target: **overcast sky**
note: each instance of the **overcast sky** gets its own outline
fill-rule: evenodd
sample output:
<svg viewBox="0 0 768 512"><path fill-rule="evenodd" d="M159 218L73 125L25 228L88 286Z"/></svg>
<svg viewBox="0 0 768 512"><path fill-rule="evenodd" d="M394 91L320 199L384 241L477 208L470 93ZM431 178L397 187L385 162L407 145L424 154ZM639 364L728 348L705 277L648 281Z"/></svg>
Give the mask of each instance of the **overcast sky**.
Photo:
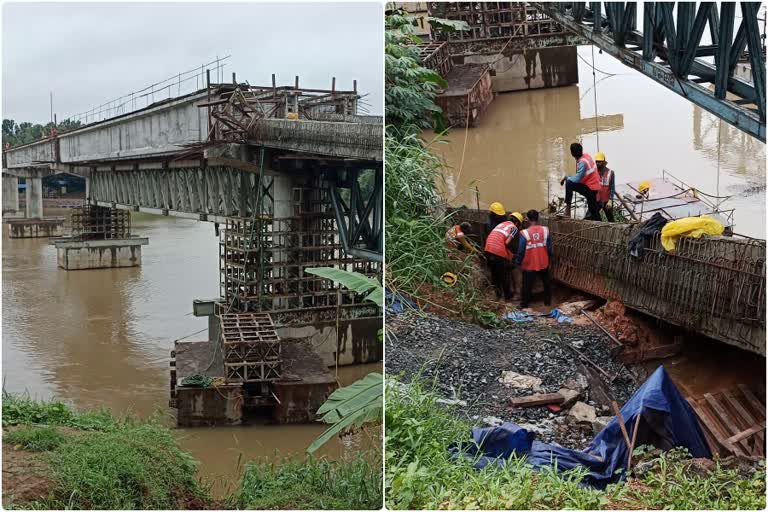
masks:
<svg viewBox="0 0 768 512"><path fill-rule="evenodd" d="M300 87L330 88L333 75L337 80L337 89L351 89L353 79L357 79L359 92L368 94L366 99L372 114L382 114L383 64L383 20L381 3L284 3L5 3L2 7L2 118L45 123L50 117L49 92L53 91L54 110L60 120L212 60L231 54L223 71L228 82L235 71L238 80L261 85L271 84L271 74L276 72L278 85L292 85L296 74L300 76Z"/></svg>

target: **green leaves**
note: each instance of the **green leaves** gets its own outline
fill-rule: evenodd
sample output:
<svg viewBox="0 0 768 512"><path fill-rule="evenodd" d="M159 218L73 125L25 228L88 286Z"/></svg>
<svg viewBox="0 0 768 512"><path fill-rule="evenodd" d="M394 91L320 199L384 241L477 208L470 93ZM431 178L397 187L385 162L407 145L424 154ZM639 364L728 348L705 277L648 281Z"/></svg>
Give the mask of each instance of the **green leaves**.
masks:
<svg viewBox="0 0 768 512"><path fill-rule="evenodd" d="M331 267L317 267L304 270L309 274L316 275L333 281L360 294L368 293L364 299L373 302L380 307L383 307L384 298L383 295L383 288L379 282L364 275L356 272L351 272L344 270Z"/></svg>
<svg viewBox="0 0 768 512"><path fill-rule="evenodd" d="M378 373L371 373L349 386L337 389L322 406L318 409L317 414L322 416L321 420L332 425L307 448L308 453L313 453L330 439L344 432L368 422L379 422L382 416L383 398L383 376Z"/></svg>

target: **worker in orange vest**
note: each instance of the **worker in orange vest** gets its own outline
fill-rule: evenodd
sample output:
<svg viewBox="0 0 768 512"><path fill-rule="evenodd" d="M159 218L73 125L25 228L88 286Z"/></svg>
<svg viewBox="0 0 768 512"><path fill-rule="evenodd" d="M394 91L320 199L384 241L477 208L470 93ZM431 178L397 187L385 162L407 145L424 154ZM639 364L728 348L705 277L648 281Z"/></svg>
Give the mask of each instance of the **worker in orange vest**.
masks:
<svg viewBox="0 0 768 512"><path fill-rule="evenodd" d="M468 222L462 222L461 224L452 226L446 233L446 237L449 247L457 249L463 248L468 252L473 252L474 249L467 239L466 235L471 231L471 224Z"/></svg>
<svg viewBox="0 0 768 512"><path fill-rule="evenodd" d="M613 207L613 199L615 192L615 178L614 173L611 169L607 167L607 161L604 153L598 152L595 156L595 162L598 170L601 187L597 194L598 208L598 214L601 210L605 213L606 219L610 222L614 222Z"/></svg>
<svg viewBox="0 0 768 512"><path fill-rule="evenodd" d="M566 207L565 212L566 216L570 217L570 211L573 193L574 191L585 197L588 207L588 213L585 219L600 220L599 212L597 202L597 194L600 189L600 179L594 159L588 154L583 152L582 144L576 143L571 143L570 148L571 155L577 160L577 175L564 177L560 181L561 185L565 184L565 199Z"/></svg>
<svg viewBox="0 0 768 512"><path fill-rule="evenodd" d="M511 273L512 268L513 254L510 248L514 246L515 241L519 231L514 222L506 220L497 224L491 231L486 239L484 250L486 259L491 273L491 279L496 291L497 298L503 298L506 300L511 300L513 296Z"/></svg>
<svg viewBox="0 0 768 512"><path fill-rule="evenodd" d="M540 214L535 210L529 210L526 215L530 226L520 232L519 244L515 263L520 266L523 272L520 308L527 308L532 298L532 290L534 281L538 276L543 282L545 298L544 304L548 306L551 302L551 292L549 270L549 263L552 253L552 243L548 228L538 224Z"/></svg>

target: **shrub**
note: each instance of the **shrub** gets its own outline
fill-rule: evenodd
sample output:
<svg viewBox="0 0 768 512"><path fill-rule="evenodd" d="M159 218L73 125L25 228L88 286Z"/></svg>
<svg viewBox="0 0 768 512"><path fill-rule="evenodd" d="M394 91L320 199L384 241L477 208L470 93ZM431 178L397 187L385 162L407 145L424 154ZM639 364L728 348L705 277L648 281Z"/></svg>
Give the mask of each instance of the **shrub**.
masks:
<svg viewBox="0 0 768 512"><path fill-rule="evenodd" d="M381 463L371 462L362 457L349 461L334 462L310 457L303 461L284 460L279 462L252 462L246 466L239 488L233 496L230 505L239 509L315 509L320 510L337 509L366 510L381 509L382 502Z"/></svg>

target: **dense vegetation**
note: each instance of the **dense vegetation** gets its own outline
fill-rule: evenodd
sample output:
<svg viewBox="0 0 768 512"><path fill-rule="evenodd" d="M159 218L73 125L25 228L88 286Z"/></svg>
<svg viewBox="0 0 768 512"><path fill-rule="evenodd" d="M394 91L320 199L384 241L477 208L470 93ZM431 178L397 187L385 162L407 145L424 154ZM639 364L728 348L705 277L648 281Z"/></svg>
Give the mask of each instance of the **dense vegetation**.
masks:
<svg viewBox="0 0 768 512"><path fill-rule="evenodd" d="M40 452L41 459L49 469L47 477L51 480L50 493L29 506L52 509L177 509L192 501L210 499L195 477L197 463L190 455L179 448L169 429L153 419L145 422L117 418L104 411L91 412L79 414L59 401L41 402L21 396L4 394L2 403L4 435L4 441L18 449ZM12 493L13 489L4 488L4 492Z"/></svg>
<svg viewBox="0 0 768 512"><path fill-rule="evenodd" d="M13 508L61 509L189 509L212 508L281 509L379 509L382 502L381 458L377 451L339 462L309 457L302 461L252 462L247 465L238 487L230 497L220 502L214 501L205 485L201 484L197 473L198 463L191 455L180 448L171 430L154 417L146 421L116 417L105 411L77 412L60 401L36 401L25 396L4 394L2 408L4 450L21 450L34 456L36 473L28 476L47 482L45 493L23 503L14 497L14 487L4 480L3 500Z"/></svg>
<svg viewBox="0 0 768 512"><path fill-rule="evenodd" d="M6 144L13 146L30 143L49 136L54 123L50 122L44 125L27 122L16 123L13 119L3 119L2 124L2 133L3 147ZM78 121L65 120L57 124L57 129L59 132L79 127L82 124Z"/></svg>
<svg viewBox="0 0 768 512"><path fill-rule="evenodd" d="M233 508L249 510L294 509L308 509L325 510L334 509L365 510L380 509L382 502L381 464L359 458L341 463L336 463L311 458L304 462L282 461L278 464L269 462L249 464L245 470L240 487L232 498L230 504Z"/></svg>
<svg viewBox="0 0 768 512"><path fill-rule="evenodd" d="M413 33L411 21L402 10L396 10L386 16L385 46L386 132L385 150L387 166L385 178L387 285L390 289L417 295L424 284L441 286L440 275L450 270L461 277L456 290L465 290L461 270L467 263L450 259L444 243L445 231L450 219L441 212L445 205L439 193L437 183L442 178L441 169L443 164L430 150L420 136L421 130L433 126L437 128L442 124L441 110L434 102L434 97L445 82L437 73L422 66L418 53L409 44L421 42Z"/></svg>
<svg viewBox="0 0 768 512"><path fill-rule="evenodd" d="M394 509L649 509L763 509L765 505L765 471L764 464L747 480L730 469L724 469L719 464L709 473L690 471L689 458L683 451L675 450L654 456L652 470L644 472L640 477L610 485L603 491L579 485L583 474L578 471L558 473L553 470L535 471L522 460L511 458L506 467L491 466L481 470L474 469L470 460L452 460L447 450L449 444L468 439L472 425L449 408L436 403L437 396L417 381L405 387L391 379L386 394L386 463L385 484L388 507Z"/></svg>

